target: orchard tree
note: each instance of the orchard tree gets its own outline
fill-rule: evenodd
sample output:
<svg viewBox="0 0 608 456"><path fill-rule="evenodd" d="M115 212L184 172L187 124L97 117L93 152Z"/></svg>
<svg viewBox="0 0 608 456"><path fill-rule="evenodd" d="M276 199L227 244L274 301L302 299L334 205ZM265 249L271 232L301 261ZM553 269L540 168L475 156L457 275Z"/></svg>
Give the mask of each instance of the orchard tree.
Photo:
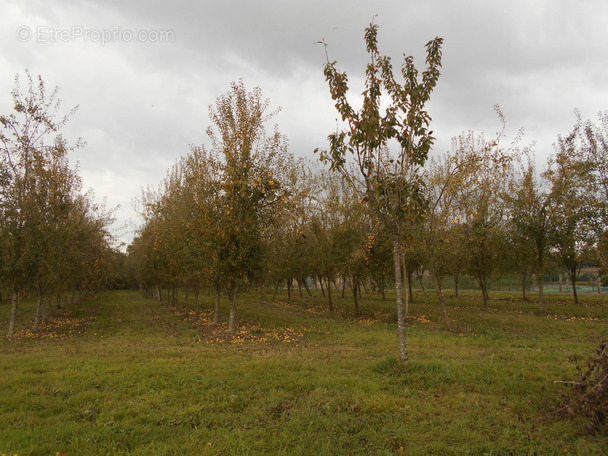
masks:
<svg viewBox="0 0 608 456"><path fill-rule="evenodd" d="M135 243L144 253L143 255L148 266L150 286L153 287L153 292L154 298L160 301L162 300L162 289L164 285L164 270L165 266L163 246L161 235L162 212L161 199L161 195L150 188L145 189L147 190L142 190L142 199L144 224L140 230L140 237L141 243Z"/></svg>
<svg viewBox="0 0 608 456"><path fill-rule="evenodd" d="M341 176L336 176L321 169L317 177L319 190L315 196L315 211L311 221L311 232L315 239L316 250L313 265L315 274L319 279L323 293L328 299L329 309L333 312L333 289L337 284L337 279L341 276L343 293L348 282L353 292L355 312L359 313L359 295L362 284L372 267L376 268L377 274L382 262L376 260L376 232L361 202L359 193Z"/></svg>
<svg viewBox="0 0 608 456"><path fill-rule="evenodd" d="M475 170L478 162L476 156L458 153L459 149L455 147L455 153L447 154L445 158L432 161L426 176L427 184L426 188L429 207L425 219L421 238L423 250L425 251L425 265L430 275L440 303L442 315L447 329L451 329L450 321L447 310L447 303L443 288L444 278L451 274L458 275L454 272L456 265L460 266L459 251L463 243L461 215L458 209L458 204L467 188L465 184ZM455 138L453 144L458 144Z"/></svg>
<svg viewBox="0 0 608 456"><path fill-rule="evenodd" d="M157 281L154 269L151 261L149 261L150 247L147 227L142 227L138 232L131 243L127 248L127 254L126 267L129 278L132 282L136 284L140 291L147 293L150 296L157 298L157 292L156 287Z"/></svg>
<svg viewBox="0 0 608 456"><path fill-rule="evenodd" d="M313 264L313 270L320 283L323 295L327 297L330 312L334 310L333 303L332 285L337 280L340 252L338 251L337 234L341 224L340 214L333 201L339 197L339 183L323 174L320 181L323 191L318 196L317 210L312 214L310 225L311 232L316 242L317 250Z"/></svg>
<svg viewBox="0 0 608 456"><path fill-rule="evenodd" d="M573 290L575 304L579 303L576 285L584 261L591 259L591 252L595 241L592 227L596 224L597 214L595 203L595 192L589 190L593 188L593 163L584 157L576 125L572 132L564 137L560 136L556 145L556 154L550 162L550 167L545 174L551 185L550 195L552 210L555 214L555 228L552 242L558 262L566 271Z"/></svg>
<svg viewBox="0 0 608 456"><path fill-rule="evenodd" d="M503 149L499 143L502 132L494 141L489 141L482 135L477 135L472 131L455 138L453 144L454 154L459 161L469 163L470 168L461 184L457 206L462 230L466 272L477 282L482 292L484 307L489 307L489 287L504 271L505 262L504 260L507 248L506 241L507 213L504 200L513 157L510 149Z"/></svg>
<svg viewBox="0 0 608 456"><path fill-rule="evenodd" d="M599 112L597 123L590 121L582 122L579 115L576 127L581 143L581 153L590 166L591 176L591 185L587 192L593 196L593 204L595 215L593 222L593 229L595 233L595 258L605 274L608 272L608 148L608 111Z"/></svg>
<svg viewBox="0 0 608 456"><path fill-rule="evenodd" d="M33 290L38 296L38 307L35 320L35 330L45 317L44 300L50 293L63 294L68 292L68 286L85 286L90 289L102 285L106 276L109 253L113 240L106 229L111 222L110 218L101 217L92 210L91 194L82 194L82 183L75 170L69 168L67 154L81 144L69 145L59 132L76 109L61 117L57 87L49 96L41 76L36 83L26 70L29 88L25 94L21 92L18 76L13 93L14 113L0 116L0 248L0 282L10 291L12 304L7 338L12 339L15 332L18 306L22 295ZM78 236L84 228L88 236Z"/></svg>
<svg viewBox="0 0 608 456"><path fill-rule="evenodd" d="M49 239L45 228L47 224L45 189L44 184L52 166L63 159L70 148L57 133L67 122L74 109L64 116L58 118L61 101L57 98L58 88L48 95L42 77L35 83L30 74L26 71L29 87L27 93L20 92L19 76L15 78L16 86L12 93L14 112L0 116L0 177L2 184L0 188L0 238L3 244L1 265L3 269L1 276L3 282L11 294L11 309L8 333L8 339L14 338L17 310L22 295L34 281L41 267L46 268L37 257L40 253L39 247Z"/></svg>
<svg viewBox="0 0 608 456"><path fill-rule="evenodd" d="M384 233L377 232L376 224L369 231L367 242L365 249L365 263L368 270L368 275L372 282L372 288L380 292L382 300L386 300L386 291L387 279L392 273L393 264L392 259L392 247L390 243L390 238Z"/></svg>
<svg viewBox="0 0 608 456"><path fill-rule="evenodd" d="M427 67L420 77L411 57L405 57L401 72L403 83L396 82L390 57L381 56L378 50L378 26L373 23L365 31L365 41L370 60L366 69L366 78L362 107L357 111L348 99L348 76L337 69L336 62L327 61L324 72L332 98L344 124L343 129L329 135L330 150L320 153L321 160L329 162L332 170L340 173L357 188L363 189L362 198L391 238L393 251L400 358L403 364L408 363L408 353L406 333L406 316L407 298L403 298L402 244L407 234L408 222L423 213L426 207L422 189L421 172L434 141L429 125L431 118L424 109L440 76L442 38L436 38L426 44L427 55L426 59ZM348 164L350 156L354 161L356 172Z"/></svg>
<svg viewBox="0 0 608 456"><path fill-rule="evenodd" d="M148 189L142 196L144 223L139 237L130 250L131 264L145 264L147 280L154 282L157 298L161 299L161 286L169 286L173 292L171 300L178 304L177 287L194 287L196 301L202 284L215 288L216 296L215 322L219 322L219 302L221 290L225 288L230 297L229 331L236 332L236 300L239 293L254 284L262 274L265 251L264 239L277 215L276 206L286 199L285 173L289 168L285 140L276 129L273 134L266 135L265 124L275 113L267 113L269 102L262 99L259 88L249 93L242 81L232 84L232 90L218 99L215 106L209 109L213 126L206 130L211 140L211 148L193 147L190 154L176 163L158 190Z"/></svg>
<svg viewBox="0 0 608 456"><path fill-rule="evenodd" d="M220 247L218 254L222 275L226 281L230 295L229 331L236 333L236 301L239 293L251 285L262 268L262 226L271 221L272 213L270 206L281 200L282 192L278 176L286 151L286 142L277 129L270 136L266 134L265 125L278 111L267 113L269 101L263 99L259 87L248 93L242 80L232 84L231 91L217 99L216 106L210 108L210 118L213 124L207 131L212 143L211 149L221 158L221 190L223 197L224 216L217 241Z"/></svg>
<svg viewBox="0 0 608 456"><path fill-rule="evenodd" d="M361 287L367 273L366 260L366 246L369 242L368 233L373 233L373 228L355 191L348 183L340 179L340 187L339 199L334 204L340 215L340 224L334 232L333 240L336 254L334 258L337 262L337 268L342 277L343 298L347 283L352 290L356 316L360 316L359 298Z"/></svg>
<svg viewBox="0 0 608 456"><path fill-rule="evenodd" d="M510 216L508 231L508 236L510 245L508 255L510 264L519 271L522 279L522 287L524 299L526 298L526 288L532 274L536 277L539 293L539 310L544 312L544 277L548 266L554 230L554 219L551 202L551 196L544 180L539 180L534 165L529 161L527 168L523 168L518 176L514 176L509 185L509 190L506 194L506 202Z"/></svg>
<svg viewBox="0 0 608 456"><path fill-rule="evenodd" d="M215 307L214 320L215 324L219 324L219 318L221 291L224 284L220 271L218 238L224 218L220 189L220 174L219 161L203 147L193 147L190 154L182 161L184 181L184 219L185 236L182 242L182 252L185 264L186 283L194 287L195 301L195 307L199 312L199 297L201 286L206 285L213 289L215 293Z"/></svg>
<svg viewBox="0 0 608 456"><path fill-rule="evenodd" d="M265 225L263 238L265 271L269 272L267 278L274 282L274 298L281 284L287 284L288 302L292 302L292 285L295 278L297 284L301 301L307 305L304 289L309 294L306 278L314 275L314 260L318 252L317 240L311 228L311 223L317 209L316 193L318 189L317 177L306 161L286 157L280 175L284 195L279 204L273 205L273 217L276 223Z"/></svg>
<svg viewBox="0 0 608 456"><path fill-rule="evenodd" d="M38 305L33 331L37 331L42 320L46 318L46 313L44 309L44 299L52 292L59 294L67 292L66 287L69 275L71 244L76 244L77 248L82 249L83 245L73 240L73 232L80 227L72 223L71 219L78 207L75 197L81 186L81 181L74 171L69 168L66 155L60 152L61 148L57 146L56 153L51 155L51 162L37 162L34 167L33 175L37 175L35 185L31 186L29 196L35 202L29 210L29 216L36 222L28 227L27 236L36 240L33 255L35 266L32 271L33 275L31 284L36 290Z"/></svg>

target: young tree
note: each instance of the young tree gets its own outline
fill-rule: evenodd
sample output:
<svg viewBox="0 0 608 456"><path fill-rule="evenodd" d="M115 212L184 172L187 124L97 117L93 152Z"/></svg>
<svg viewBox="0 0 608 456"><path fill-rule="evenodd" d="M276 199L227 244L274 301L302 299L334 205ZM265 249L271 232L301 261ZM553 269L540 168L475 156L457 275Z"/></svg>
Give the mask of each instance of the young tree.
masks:
<svg viewBox="0 0 608 456"><path fill-rule="evenodd" d="M565 137L559 137L556 145L557 153L550 163L550 168L546 171L545 176L551 184L550 198L551 202L551 209L555 215L555 229L553 233L553 244L558 262L565 268L572 286L575 303L579 303L576 284L584 261L591 258L591 251L594 243L593 228L597 218L597 213L595 205L595 192L589 190L593 188L593 163L584 157L576 125L572 132Z"/></svg>
<svg viewBox="0 0 608 456"><path fill-rule="evenodd" d="M280 177L284 193L281 203L273 206L276 223L266 225L263 238L264 242L264 253L265 271L269 271L266 279L270 279L274 283L275 297L281 284L287 284L288 299L291 304L293 279L296 281L302 303L307 304L304 288L309 293L307 286L306 278L314 275L314 263L318 250L317 240L311 228L311 222L314 218L317 208L317 199L318 185L317 178L306 162L294 159L285 161Z"/></svg>
<svg viewBox="0 0 608 456"><path fill-rule="evenodd" d="M593 204L595 215L593 222L593 229L595 233L595 258L605 274L608 272L608 148L608 111L599 113L597 123L590 121L582 122L579 117L576 128L581 142L581 151L585 160L590 164L591 178L591 187L586 191L593 196Z"/></svg>
<svg viewBox="0 0 608 456"><path fill-rule="evenodd" d="M210 117L214 127L210 127L207 132L212 142L212 150L221 157L221 188L225 215L219 235L221 274L226 280L231 298L229 322L230 333L236 332L236 302L239 292L251 285L256 276L261 271L262 257L262 225L270 221L272 213L269 209L271 205L281 200L281 186L277 176L286 150L284 139L277 130L267 137L264 126L277 112L266 113L270 101L263 99L259 87L248 93L242 80L232 84L231 91L217 99L215 108L210 107Z"/></svg>
<svg viewBox="0 0 608 456"><path fill-rule="evenodd" d="M506 202L510 216L509 223L509 261L520 273L522 277L522 288L525 299L525 290L532 274L536 277L539 293L539 310L544 312L544 276L547 271L547 265L553 237L553 228L554 220L552 212L551 197L542 181L538 181L533 163L528 163L527 169L522 169L521 175L513 178L509 185L509 190L506 195Z"/></svg>
<svg viewBox="0 0 608 456"><path fill-rule="evenodd" d="M408 222L424 212L426 206L422 190L421 170L427 160L434 138L429 130L430 117L424 108L438 80L440 72L442 38L437 38L427 43L427 67L420 78L412 57L406 57L402 69L403 83L398 83L394 75L390 58L379 55L377 38L378 26L373 23L366 29L365 38L366 48L370 58L366 71L366 80L362 108L356 111L348 98L348 79L346 74L337 70L335 62L327 61L324 72L336 108L345 124L344 129L329 136L330 149L320 154L321 160L329 161L332 170L340 173L355 186L364 190L363 198L369 208L391 236L393 249L400 360L405 364L408 360L406 329L406 317L407 295L405 304L403 298L402 245ZM346 163L351 155L354 159L356 172ZM385 110L382 106L384 102L389 103ZM391 154L391 146L397 151Z"/></svg>
<svg viewBox="0 0 608 456"><path fill-rule="evenodd" d="M183 223L185 230L182 248L185 264L186 283L190 284L194 289L196 310L199 311L199 295L202 284L210 286L215 291L215 307L214 320L215 324L219 324L219 318L221 291L224 284L220 271L218 239L224 217L224 207L221 200L220 165L216 158L201 147L193 147L190 154L183 160L184 192L185 206L184 215L185 219Z"/></svg>
<svg viewBox="0 0 608 456"><path fill-rule="evenodd" d="M457 204L462 232L465 257L465 270L479 285L482 292L484 307L489 307L489 287L500 275L503 271L506 246L506 208L504 202L507 179L509 175L512 158L508 150L503 150L499 145L499 137L493 141L489 141L482 135L475 135L472 131L461 135L453 141L454 156L462 163L469 163L469 170L461 184Z"/></svg>
<svg viewBox="0 0 608 456"><path fill-rule="evenodd" d="M432 161L426 176L427 183L426 188L429 205L423 228L422 239L423 248L426 253L425 258L425 265L432 279L440 304L446 328L450 331L451 325L447 310L447 304L443 288L443 280L449 273L454 273L455 265L460 265L459 249L463 243L461 228L461 214L458 206L467 190L466 182L470 179L470 175L475 172L477 164L477 157L466 154L460 154L457 148L454 153L447 155L444 159Z"/></svg>
<svg viewBox="0 0 608 456"><path fill-rule="evenodd" d="M144 223L139 236L130 248L130 263L144 269L146 274L139 274L142 279L155 285L157 299L161 294L161 285L169 286L173 292L171 300L178 304L177 287L194 288L196 303L202 283L215 289L216 299L215 323L219 322L219 307L221 290L225 288L230 297L229 331L236 333L236 300L239 293L254 284L262 273L265 248L264 236L269 235L269 227L279 212L273 208L285 200L288 191L287 176L291 167L286 151L286 142L276 129L267 137L264 125L276 113L267 113L268 101L262 99L259 88L249 93L241 81L232 85L232 90L217 100L215 107L210 107L210 117L213 124L207 131L211 141L211 148L195 147L171 169L158 191L148 190L142 195Z"/></svg>

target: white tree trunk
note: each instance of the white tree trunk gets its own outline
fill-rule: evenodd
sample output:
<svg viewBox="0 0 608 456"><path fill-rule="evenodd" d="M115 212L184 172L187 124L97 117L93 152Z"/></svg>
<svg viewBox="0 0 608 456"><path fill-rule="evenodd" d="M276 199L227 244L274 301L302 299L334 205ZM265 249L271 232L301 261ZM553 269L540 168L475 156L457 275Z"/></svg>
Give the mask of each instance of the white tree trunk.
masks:
<svg viewBox="0 0 608 456"><path fill-rule="evenodd" d="M398 323L399 347L400 355L400 359L403 364L408 364L408 356L406 330L406 315L407 301L404 306L403 293L403 277L401 269L401 258L400 235L394 235L393 240L393 251L395 271L395 282L396 300ZM407 300L407 293L406 295L406 302Z"/></svg>
<svg viewBox="0 0 608 456"><path fill-rule="evenodd" d="M544 313L544 280L543 275L541 272L538 276L538 280L539 298L539 310Z"/></svg>
<svg viewBox="0 0 608 456"><path fill-rule="evenodd" d="M11 305L10 317L7 336L8 340L12 340L14 338L16 323L18 304L19 306L19 293L13 290L12 294Z"/></svg>

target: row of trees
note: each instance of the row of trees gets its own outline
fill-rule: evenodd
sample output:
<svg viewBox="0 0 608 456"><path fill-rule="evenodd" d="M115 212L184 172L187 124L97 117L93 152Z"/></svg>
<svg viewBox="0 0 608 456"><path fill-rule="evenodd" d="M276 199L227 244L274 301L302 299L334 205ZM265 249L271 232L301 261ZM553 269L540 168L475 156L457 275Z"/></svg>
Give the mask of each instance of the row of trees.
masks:
<svg viewBox="0 0 608 456"><path fill-rule="evenodd" d="M190 288L196 295L203 289L228 290L231 298L251 285L286 287L291 297L292 284L298 287L300 298L306 302L308 281L313 279L322 290L332 310L332 290L350 288L356 312L362 287L383 294L387 285L394 287L394 264L390 235L362 200L365 190L321 167L289 156L281 145L281 166L257 166L258 172L249 179L247 217L233 213L232 195L224 190L232 181L225 162L212 151L194 148L172 168L159 190L147 190L143 196L145 223L134 243L129 248L131 272L143 288L152 289L158 298L162 289ZM449 325L443 290L448 277L458 293L459 280L464 274L477 281L487 306L491 283L504 276L519 276L524 297L534 278L538 282L539 306L543 306L543 280L549 271L563 271L575 285L583 263L605 264L604 218L606 200L598 190L600 171L590 165L589 151L581 142L592 130L596 139L606 132L592 124L579 122L569 136L558 140L556 153L543 173L538 172L529 150L502 146L499 141L469 132L453 139L452 150L440 158L432 159L420 175L422 212L405 218L400 243L402 277L410 289L414 280L429 276L443 306L445 321ZM264 202L254 215L252 198L256 201L264 195ZM241 82L238 96L246 94ZM265 183L259 176L271 177Z"/></svg>
<svg viewBox="0 0 608 456"><path fill-rule="evenodd" d="M71 294L71 300L75 300L75 292L88 293L104 284L121 257L112 247L112 239L107 229L113 218L93 202L93 194L82 192L82 182L76 171L69 166L68 153L82 144L69 145L59 132L76 109L64 116L60 115L60 102L57 88L49 95L41 77L35 82L27 71L28 88L25 93L21 93L18 76L13 94L14 111L7 115L0 115L0 289L10 294L12 304L7 338L12 339L15 332L17 312L20 301L24 295L36 294L38 303L34 326L35 331L47 317L47 304L52 296Z"/></svg>
<svg viewBox="0 0 608 456"><path fill-rule="evenodd" d="M225 289L231 298L230 329L235 332L236 299L239 293L251 285L262 267L262 246L275 215L274 208L284 200L288 183L284 173L288 169L285 139L276 130L268 136L264 125L275 113L268 111L268 102L263 100L258 89L248 94L242 82L232 84L232 91L217 100L217 105L209 111L214 126L208 130L212 145L209 151L204 148L193 148L190 154L175 165L158 191L150 189L144 192L142 200L145 223L140 233L128 250L131 268L142 286L155 289L157 298L161 298L161 289L164 285L174 291L182 285L193 289L197 303L200 287L207 286L215 290L219 304L220 290Z"/></svg>
<svg viewBox="0 0 608 456"><path fill-rule="evenodd" d="M559 137L555 145L555 154L547 161L544 171L539 172L530 150L518 148L515 143L503 148L499 139L490 142L470 132L455 138L451 152L445 159L433 162L429 168L429 192L430 209L427 214L427 234L434 219L447 238L452 240L452 248L441 249L456 256L442 263L465 266L450 272L456 278L463 271L477 280L487 306L488 289L492 282L506 275L519 275L524 295L535 279L539 290L539 308L543 310L543 282L546 275L553 271L564 272L571 283L575 301L579 303L575 285L584 263L600 266L600 272L605 272L605 243L608 202L607 194L602 190L605 163L608 153L606 146L600 146L608 132L603 113L599 125L578 120L572 131L565 137ZM434 251L433 240L424 245Z"/></svg>
<svg viewBox="0 0 608 456"><path fill-rule="evenodd" d="M370 59L361 109L356 110L348 99L348 78L328 59L325 71L331 96L342 119L341 129L329 136L330 150L320 152L320 159L329 164L329 171L293 158L287 151L286 142L277 131L267 136L264 125L272 116L258 88L248 93L241 80L211 108L210 148L194 148L172 168L159 190L147 190L142 197L144 224L129 250L129 267L142 288L153 291L160 300L162 288L193 290L196 302L201 289L212 289L216 296L216 322L218 318L220 294L225 290L231 298L229 329L235 331L236 299L240 291L252 286L287 286L290 298L294 281L305 303L309 279L313 278L324 292L332 309L332 289L350 287L356 311L362 287L383 292L388 283L396 289L401 360L407 362L405 318L411 296L401 291L417 277L431 276L448 329L450 322L443 290L446 277L453 277L456 290L463 273L475 278L480 287L487 307L491 282L506 274L520 274L524 294L534 276L538 282L541 310L543 305L543 276L554 267L565 271L574 285L584 261L593 261L606 267L608 255L606 221L608 202L608 114L601 115L599 125L579 120L569 135L558 138L555 154L541 174L537 169L530 151L513 143L505 146L502 133L492 140L471 131L456 137L448 154L428 160L434 139L424 107L438 80L441 63L441 38L427 43L427 67L421 76L408 56L401 70L404 83L396 82L390 59L378 54L377 27L372 23L364 35Z"/></svg>

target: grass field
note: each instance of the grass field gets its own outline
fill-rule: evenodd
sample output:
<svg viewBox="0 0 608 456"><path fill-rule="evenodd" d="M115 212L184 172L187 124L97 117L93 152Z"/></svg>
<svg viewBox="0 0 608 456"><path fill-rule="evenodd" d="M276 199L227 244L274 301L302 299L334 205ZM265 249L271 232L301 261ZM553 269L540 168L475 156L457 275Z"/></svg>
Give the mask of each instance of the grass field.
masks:
<svg viewBox="0 0 608 456"><path fill-rule="evenodd" d="M547 314L537 315L534 301L522 302L516 294L493 295L492 308L483 311L479 297L473 293L450 299L449 311L457 331L444 331L435 298L419 293L410 308L409 329L410 364L404 370L397 361L396 318L393 304L373 297L362 300L363 317L354 318L351 300L339 298L337 313L328 313L322 297L311 298L308 306L271 300L271 295L250 294L241 299L239 310L240 334L234 339L227 337L224 321L218 328L211 325L211 297L205 302L201 320L187 310L177 310L129 291L101 293L93 300L60 315L38 335L28 331L34 312L30 302L22 306L17 341L0 341L0 455L241 455L260 454L299 455L482 454L493 455L608 454L608 437L586 434L584 420L560 421L549 414L568 387L553 381L576 378L576 357L583 363L608 334L608 302L601 296L583 296L589 307L570 305L570 295L548 297ZM0 329L5 332L9 305L0 303Z"/></svg>

